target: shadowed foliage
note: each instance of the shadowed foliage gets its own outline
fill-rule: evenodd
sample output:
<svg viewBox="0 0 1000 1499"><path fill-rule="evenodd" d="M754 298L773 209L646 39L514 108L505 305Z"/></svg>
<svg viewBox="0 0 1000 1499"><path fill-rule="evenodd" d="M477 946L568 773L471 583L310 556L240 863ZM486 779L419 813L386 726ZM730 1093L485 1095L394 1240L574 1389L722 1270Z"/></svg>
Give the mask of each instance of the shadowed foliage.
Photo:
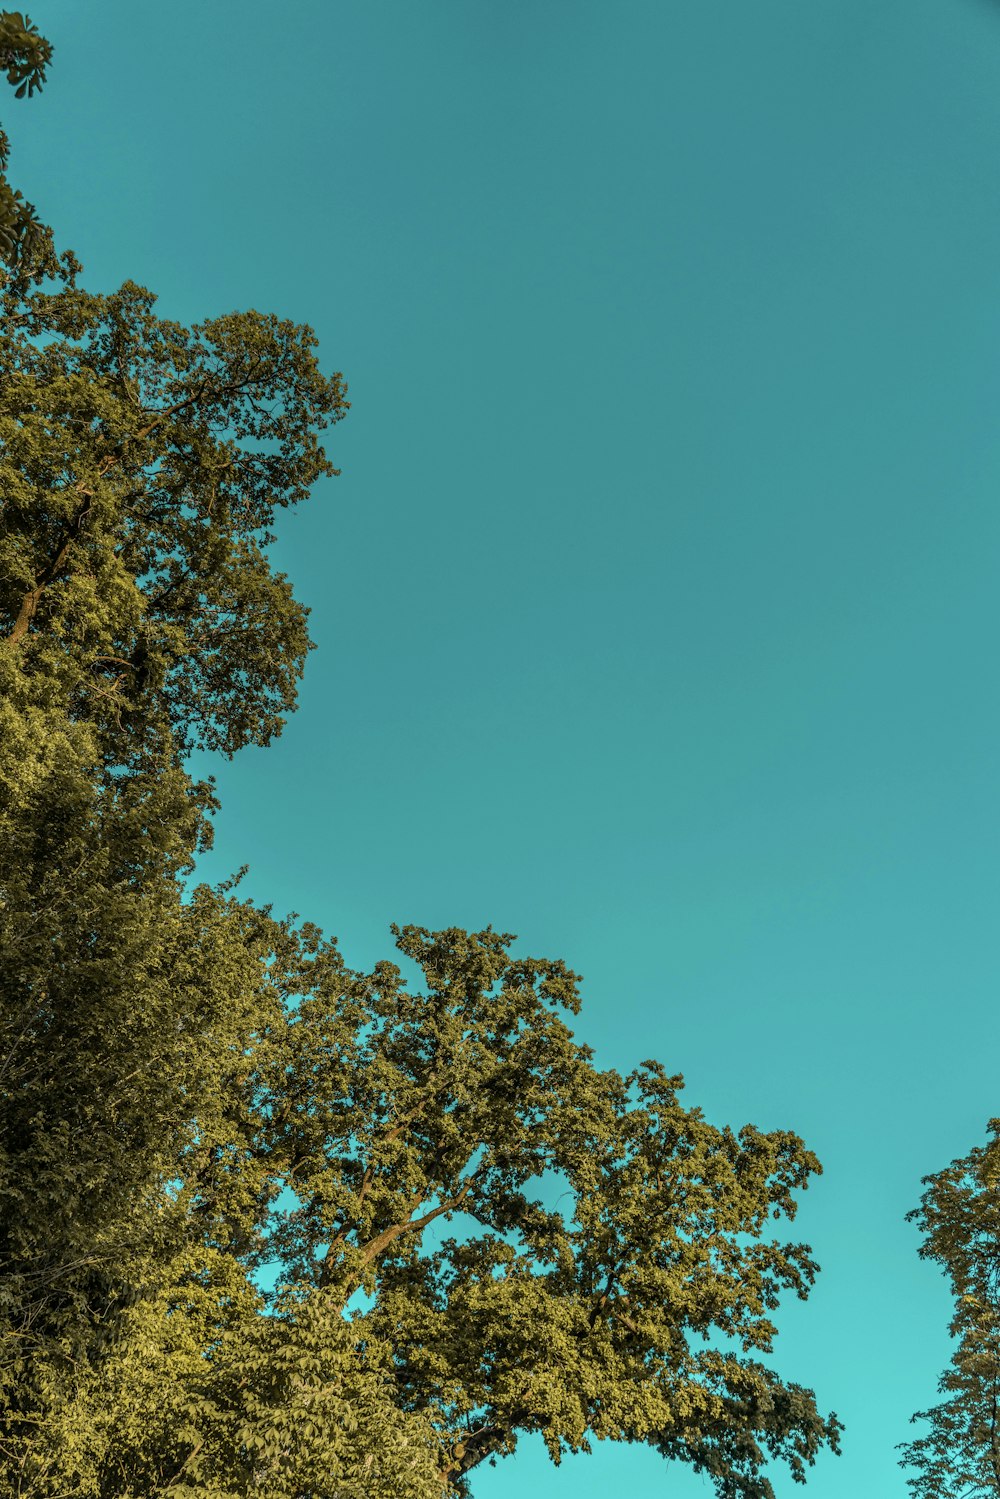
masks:
<svg viewBox="0 0 1000 1499"><path fill-rule="evenodd" d="M229 754L248 743L267 744L292 706L308 645L304 611L266 557L276 510L302 501L318 477L333 472L316 433L347 410L343 380L319 373L311 330L256 312L223 316L191 329L156 316L153 295L130 283L108 296L79 290L72 256L62 261L8 274L0 295L0 359L5 376L0 394L0 477L6 505L0 543L0 626L22 674L57 683L72 716L95 724L105 753L130 766L169 740L180 752L195 744Z"/></svg>
<svg viewBox="0 0 1000 1499"><path fill-rule="evenodd" d="M52 52L51 44L41 36L29 17L20 12L0 11L0 67L18 99L31 96L42 87ZM10 262L19 258L30 258L44 238L44 232L32 204L25 199L22 193L11 186L6 176L9 157L9 141L5 132L0 128L0 261Z"/></svg>

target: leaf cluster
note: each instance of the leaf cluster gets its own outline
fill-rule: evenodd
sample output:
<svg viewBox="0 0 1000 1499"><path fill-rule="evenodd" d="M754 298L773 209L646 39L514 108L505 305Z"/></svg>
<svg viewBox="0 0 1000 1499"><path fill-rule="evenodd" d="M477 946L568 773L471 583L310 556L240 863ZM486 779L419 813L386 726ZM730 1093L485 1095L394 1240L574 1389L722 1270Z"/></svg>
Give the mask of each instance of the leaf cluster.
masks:
<svg viewBox="0 0 1000 1499"><path fill-rule="evenodd" d="M920 1255L943 1266L955 1302L949 1330L957 1343L950 1363L937 1386L946 1399L912 1418L928 1427L918 1438L902 1446L902 1462L914 1471L907 1481L915 1499L981 1499L1000 1494L1000 1120L992 1120L987 1141L940 1172L925 1178L925 1191L919 1207L908 1216L924 1234Z"/></svg>
<svg viewBox="0 0 1000 1499"><path fill-rule="evenodd" d="M153 755L202 747L229 755L247 744L267 744L292 708L309 644L305 611L268 558L276 511L301 502L318 478L334 472L317 435L348 410L343 380L319 372L312 330L256 312L221 316L191 329L156 316L154 296L130 282L109 296L83 292L71 260L58 268L61 280L9 273L0 292L0 358L5 376L0 392L0 480L6 500L0 542L0 628L22 673L58 692L73 716L99 727L103 753L133 767Z"/></svg>
<svg viewBox="0 0 1000 1499"><path fill-rule="evenodd" d="M0 12L0 67L18 99L31 96L42 87L52 54L51 44L40 34L27 15L15 11ZM4 131L0 130L0 261L13 262L21 258L31 259L45 241L46 232L38 219L33 205L26 200L21 192L12 188L7 179L6 170L9 158L9 141Z"/></svg>

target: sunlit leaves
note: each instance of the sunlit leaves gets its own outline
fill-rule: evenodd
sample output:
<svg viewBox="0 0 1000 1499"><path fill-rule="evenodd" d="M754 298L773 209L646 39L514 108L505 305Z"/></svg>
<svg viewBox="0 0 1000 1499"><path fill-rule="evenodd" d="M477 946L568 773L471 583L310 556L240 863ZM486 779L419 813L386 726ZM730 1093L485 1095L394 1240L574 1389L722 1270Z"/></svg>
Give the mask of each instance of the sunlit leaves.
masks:
<svg viewBox="0 0 1000 1499"><path fill-rule="evenodd" d="M981 1499L1000 1494L1000 1120L992 1120L989 1141L924 1181L926 1189L919 1208L909 1215L925 1235L919 1254L941 1265L949 1281L955 1307L949 1330L957 1342L952 1361L937 1383L942 1402L912 1418L926 1426L921 1435L903 1446L903 1464L913 1470L907 1481L916 1499Z"/></svg>
<svg viewBox="0 0 1000 1499"><path fill-rule="evenodd" d="M181 750L197 745L231 754L247 743L269 743L292 707L307 650L306 612L268 560L275 511L299 503L332 467L317 434L347 410L343 380L319 372L311 330L257 312L227 315L190 330L156 316L152 294L130 283L109 297L92 296L76 287L73 266L54 267L63 285L10 274L3 289L4 332L0 335L0 478L5 492L5 523L0 536L0 630L23 673L59 685L70 712L102 726L104 756L129 765L158 745Z"/></svg>

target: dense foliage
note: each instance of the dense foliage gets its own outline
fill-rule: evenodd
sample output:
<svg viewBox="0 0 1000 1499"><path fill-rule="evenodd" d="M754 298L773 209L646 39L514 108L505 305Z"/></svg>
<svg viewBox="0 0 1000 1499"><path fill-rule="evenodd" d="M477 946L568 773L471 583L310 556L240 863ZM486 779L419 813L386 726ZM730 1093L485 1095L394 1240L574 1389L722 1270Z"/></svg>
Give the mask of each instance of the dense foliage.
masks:
<svg viewBox="0 0 1000 1499"><path fill-rule="evenodd" d="M130 283L108 297L82 292L71 256L57 265L50 256L30 271L10 272L0 295L0 354L4 375L0 404L0 473L6 520L0 540L0 626L27 677L51 682L75 719L86 718L99 729L103 754L134 768L169 743L175 755L195 743L230 754L247 743L266 744L292 706L308 643L303 610L266 558L276 509L300 502L317 478L332 471L316 433L346 411L342 380L319 373L311 331L260 313L226 315L191 329L157 317L152 294Z"/></svg>
<svg viewBox="0 0 1000 1499"><path fill-rule="evenodd" d="M0 67L18 99L32 96L43 84L52 51L50 43L39 34L29 17L19 12L0 12ZM9 262L24 254L31 256L43 234L33 205L8 182L9 141L5 132L0 128L0 260Z"/></svg>
<svg viewBox="0 0 1000 1499"><path fill-rule="evenodd" d="M309 332L252 313L189 330L155 318L151 296L132 285L107 298L81 292L73 263L7 275L0 398L4 716L2 783L4 1178L0 1230L8 1356L7 1446L40 1492L147 1494L182 1482L202 1494L244 1493L251 1468L275 1493L344 1492L373 1432L388 1493L426 1481L457 1484L482 1460L512 1449L519 1432L541 1431L555 1456L600 1436L645 1441L714 1475L721 1494L769 1495L764 1457L783 1456L796 1474L836 1432L806 1390L782 1384L756 1355L769 1349L779 1291L806 1293L814 1268L806 1250L765 1236L770 1213L787 1213L817 1164L794 1135L719 1131L679 1103L677 1081L649 1062L628 1078L597 1069L562 1017L578 1008L577 978L560 963L516 959L498 934L401 930L396 942L425 980L412 994L393 965L353 974L314 928L281 923L225 890L183 894L213 795L184 771L186 749L266 743L291 705L307 645L304 612L266 561L273 516L330 469L315 432L345 410L342 382L319 375ZM309 1432L334 1488L306 1484ZM267 1297L253 1277L264 1264L278 1268L279 1290ZM370 1414L347 1443L343 1402ZM285 1365L306 1337L305 1386ZM290 1419L301 1399L316 1407L309 1423ZM439 1219L460 1230L437 1239Z"/></svg>
<svg viewBox="0 0 1000 1499"><path fill-rule="evenodd" d="M949 1330L957 1343L950 1363L938 1381L944 1401L912 1418L928 1425L922 1435L903 1447L903 1462L913 1470L908 1483L916 1499L983 1499L1000 1494L1000 1120L993 1120L988 1142L925 1181L926 1188L919 1208L909 1215L925 1234L920 1255L943 1266L956 1304Z"/></svg>
<svg viewBox="0 0 1000 1499"><path fill-rule="evenodd" d="M819 1164L793 1133L718 1129L680 1101L680 1080L649 1060L628 1076L601 1069L569 1027L579 1007L579 980L562 962L514 956L511 938L495 932L396 930L397 960L357 973L315 926L276 918L227 887L190 887L196 856L210 839L214 786L191 779L187 755L196 746L228 755L279 733L309 651L306 612L268 558L276 516L333 471L320 436L347 408L342 378L321 373L311 330L251 311L187 327L158 316L153 295L132 283L107 296L84 291L77 262L42 236L31 255L13 256L0 280L0 1491L26 1496L330 1499L426 1499L467 1492L475 1467L513 1450L521 1433L540 1432L554 1458L601 1438L642 1442L709 1475L722 1499L771 1499L767 1460L783 1459L795 1479L839 1430L804 1387L782 1381L767 1362L780 1293L806 1296L816 1268L806 1247L773 1236Z"/></svg>

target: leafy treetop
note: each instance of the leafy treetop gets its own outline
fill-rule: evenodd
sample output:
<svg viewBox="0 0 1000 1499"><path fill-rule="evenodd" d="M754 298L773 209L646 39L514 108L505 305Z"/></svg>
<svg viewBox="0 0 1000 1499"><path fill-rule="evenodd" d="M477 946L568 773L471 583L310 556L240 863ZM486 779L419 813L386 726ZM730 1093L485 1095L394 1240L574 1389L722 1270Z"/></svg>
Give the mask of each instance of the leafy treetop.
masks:
<svg viewBox="0 0 1000 1499"><path fill-rule="evenodd" d="M562 962L514 957L506 935L405 927L395 933L402 958L423 976L413 991L394 962L355 973L315 928L280 922L230 893L201 889L183 907L109 904L106 938L40 1006L13 1065L25 1082L23 1106L10 1120L33 1147L9 1179L20 1195L0 1219L20 1279L6 1281L22 1309L12 1342L51 1328L27 1382L14 1365L0 1447L27 1461L39 1496L62 1493L68 1470L90 1474L78 1492L124 1499L175 1490L206 1499L265 1489L281 1499L330 1499L374 1486L370 1460L387 1496L467 1495L475 1468L513 1451L523 1433L541 1433L554 1460L599 1438L644 1443L708 1476L722 1499L774 1499L767 1461L782 1460L798 1481L824 1445L838 1449L839 1421L820 1415L812 1390L782 1380L768 1362L781 1292L806 1297L816 1269L806 1246L774 1238L770 1220L786 1216L819 1164L793 1133L719 1129L679 1101L680 1080L648 1061L628 1076L598 1068L565 1020L578 1009L578 979ZM39 1129L39 1105L49 1104L79 1146ZM386 1428L385 1450L345 1424L345 1400L367 1432ZM102 1031L114 1041L97 1052L99 1089L86 1067ZM266 1296L255 1279L265 1265L278 1283Z"/></svg>
<svg viewBox="0 0 1000 1499"><path fill-rule="evenodd" d="M353 972L315 929L273 928L272 996L257 1025L257 1044L231 1056L213 1122L203 1113L179 1172L178 1206L210 1244L225 1245L248 1266L280 1266L278 1301L286 1310L328 1297L353 1318L359 1348L388 1349L399 1407L429 1419L445 1452L441 1476L461 1494L476 1466L513 1450L521 1433L540 1432L555 1460L600 1438L642 1442L709 1475L722 1499L773 1499L766 1460L782 1459L798 1481L824 1444L837 1448L839 1421L819 1415L812 1391L782 1381L760 1356L770 1352L781 1291L806 1297L816 1268L805 1246L774 1241L768 1219L795 1215L794 1195L820 1166L793 1133L718 1129L678 1100L681 1081L650 1060L626 1077L598 1067L562 1018L579 1007L578 978L562 962L512 956L509 937L490 931L396 929L397 947L425 984L412 993L395 964L383 962L368 974Z"/></svg>
<svg viewBox="0 0 1000 1499"><path fill-rule="evenodd" d="M182 753L195 744L230 755L247 743L267 744L293 705L309 642L305 615L283 574L271 571L267 554L275 511L303 500L319 476L335 473L317 434L347 411L346 389L340 375L320 373L312 330L257 312L228 314L191 328L156 316L153 294L131 283L103 297L79 289L73 257L49 258L40 269L8 272L1 293L0 479L6 502L0 542L0 629L7 642L5 658L27 678L57 689L75 717L95 723L106 761L134 767L169 741Z"/></svg>

